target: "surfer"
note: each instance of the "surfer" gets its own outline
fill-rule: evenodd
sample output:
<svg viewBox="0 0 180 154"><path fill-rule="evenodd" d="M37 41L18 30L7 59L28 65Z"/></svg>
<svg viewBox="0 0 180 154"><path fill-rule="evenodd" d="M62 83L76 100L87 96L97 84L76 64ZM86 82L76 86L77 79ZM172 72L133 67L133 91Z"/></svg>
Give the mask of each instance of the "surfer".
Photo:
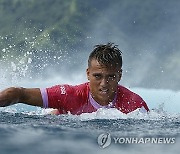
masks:
<svg viewBox="0 0 180 154"><path fill-rule="evenodd" d="M65 114L69 112L72 114L90 113L96 111L100 108L116 108L120 111L126 114L135 110L139 109L144 112L148 112L149 108L143 99L137 94L131 91L123 86L118 84L121 79L122 75L122 54L118 47L112 43L96 45L91 53L90 53L88 61L88 67L86 71L88 81L89 82L74 86L65 84L66 85L56 85L52 87L48 88L34 88L12 87L8 88L0 92L0 106L3 107L14 104L18 103L22 103L30 105L37 106L45 108L53 108L56 109L51 112L54 114Z"/></svg>

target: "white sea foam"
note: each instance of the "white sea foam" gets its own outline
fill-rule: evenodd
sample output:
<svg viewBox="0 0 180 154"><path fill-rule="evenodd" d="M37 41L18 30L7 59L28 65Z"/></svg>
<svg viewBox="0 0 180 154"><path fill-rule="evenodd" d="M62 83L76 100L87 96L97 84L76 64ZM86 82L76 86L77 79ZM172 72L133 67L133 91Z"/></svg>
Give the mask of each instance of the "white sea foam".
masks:
<svg viewBox="0 0 180 154"><path fill-rule="evenodd" d="M131 118L135 119L154 120L161 120L165 118L180 118L179 108L175 105L178 103L172 101L167 103L165 102L157 104L151 104L152 99L151 101L147 102L148 105L150 109L150 112L146 113L143 113L138 109L128 114L125 114L114 108L108 109L101 108L95 112L91 113L84 113L80 115L73 115L69 113L66 116L71 119L76 119L76 118L83 121L97 119L126 119ZM21 113L31 115L47 115L51 111L54 109L43 109L39 107L35 107L27 105L21 104L16 104L14 105L0 108L1 113L2 112L17 113ZM167 106L170 104L171 105L173 104L174 111L178 111L172 113L170 109L169 111ZM147 92L143 94L150 93L151 93L151 90L145 90L144 92ZM162 100L164 100L164 99L162 96L162 90L159 96L161 96ZM155 91L157 96L158 96L158 90L156 91L154 89L154 93ZM166 94L164 97L167 97L167 92L166 90L165 93ZM162 102L159 97L156 98L159 99L159 102ZM149 101L152 97L149 96ZM141 93L143 93L143 92L142 90ZM172 92L170 93L171 95L172 93ZM175 92L173 93L174 95L175 93ZM146 97L148 99L147 95ZM151 107L152 105L153 107L153 108Z"/></svg>
<svg viewBox="0 0 180 154"><path fill-rule="evenodd" d="M91 113L84 113L80 115L73 115L69 114L69 118L78 118L78 119L83 121L97 119L129 119L127 118L136 119L153 120L161 120L165 118L180 118L180 114L170 114L162 110L163 111L159 111L159 109L154 109L147 113L143 113L138 109L130 113L126 114L125 114L121 112L117 109L113 108L109 109L100 109L95 112Z"/></svg>

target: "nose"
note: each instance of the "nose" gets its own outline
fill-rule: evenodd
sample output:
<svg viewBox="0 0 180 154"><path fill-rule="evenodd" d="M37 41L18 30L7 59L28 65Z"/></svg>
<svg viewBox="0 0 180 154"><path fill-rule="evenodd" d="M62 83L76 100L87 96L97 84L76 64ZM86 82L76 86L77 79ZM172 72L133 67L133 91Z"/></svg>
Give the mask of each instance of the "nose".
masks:
<svg viewBox="0 0 180 154"><path fill-rule="evenodd" d="M105 87L108 85L108 79L104 78L103 78L100 83L100 86Z"/></svg>

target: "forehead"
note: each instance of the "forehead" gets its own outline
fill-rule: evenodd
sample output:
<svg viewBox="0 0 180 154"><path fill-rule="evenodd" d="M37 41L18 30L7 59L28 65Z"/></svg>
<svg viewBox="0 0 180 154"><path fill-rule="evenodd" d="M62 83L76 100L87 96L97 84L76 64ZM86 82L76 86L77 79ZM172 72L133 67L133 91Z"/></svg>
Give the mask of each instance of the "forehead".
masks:
<svg viewBox="0 0 180 154"><path fill-rule="evenodd" d="M94 71L104 73L102 72L106 73L104 72L109 73L115 73L120 72L118 71L122 68L111 67L113 66L107 66L99 63L96 59L92 59L91 62L90 68L88 68L92 71Z"/></svg>

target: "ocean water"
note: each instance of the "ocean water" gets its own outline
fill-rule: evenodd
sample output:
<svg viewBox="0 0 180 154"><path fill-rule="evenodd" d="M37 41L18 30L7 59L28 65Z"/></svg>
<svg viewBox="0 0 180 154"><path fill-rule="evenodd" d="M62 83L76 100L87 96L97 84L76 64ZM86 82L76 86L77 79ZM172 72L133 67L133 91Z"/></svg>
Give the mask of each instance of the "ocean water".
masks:
<svg viewBox="0 0 180 154"><path fill-rule="evenodd" d="M169 116L154 112L147 115L140 115L140 113L136 112L128 116L119 114L113 110L103 110L90 114L84 114L79 116L69 115L64 115L56 116L33 113L6 112L2 111L0 113L0 150L2 154L18 154L29 153L27 154L36 153L58 153L67 153L78 154L82 152L87 153L131 153L129 152L138 153L179 153L180 137L179 131L180 123L180 116ZM103 134L109 133L112 141L106 147L102 147L104 142L100 137L98 144L98 137ZM159 141L154 143L149 142L147 143L139 140L143 138L144 139L150 138L151 139L159 139ZM138 141L130 143L123 141L127 138L137 138ZM115 139L121 138L119 142L115 142ZM169 140L171 142L164 142L163 139Z"/></svg>
<svg viewBox="0 0 180 154"><path fill-rule="evenodd" d="M123 114L115 109L101 109L93 113L85 113L79 116L70 114L57 116L53 115L48 115L49 110L42 109L38 107L34 107L22 104L17 104L12 106L0 108L0 154L32 154L36 153L43 154L76 154L83 153L90 154L94 153L103 154L112 154L121 153L125 154L134 153L145 153L150 154L154 153L163 154L168 153L175 154L180 152L179 145L180 147L180 109L179 105L180 93L169 90L159 90L151 89L133 88L132 90L141 95L146 101L151 111L147 114L143 114L137 110L127 115Z"/></svg>

